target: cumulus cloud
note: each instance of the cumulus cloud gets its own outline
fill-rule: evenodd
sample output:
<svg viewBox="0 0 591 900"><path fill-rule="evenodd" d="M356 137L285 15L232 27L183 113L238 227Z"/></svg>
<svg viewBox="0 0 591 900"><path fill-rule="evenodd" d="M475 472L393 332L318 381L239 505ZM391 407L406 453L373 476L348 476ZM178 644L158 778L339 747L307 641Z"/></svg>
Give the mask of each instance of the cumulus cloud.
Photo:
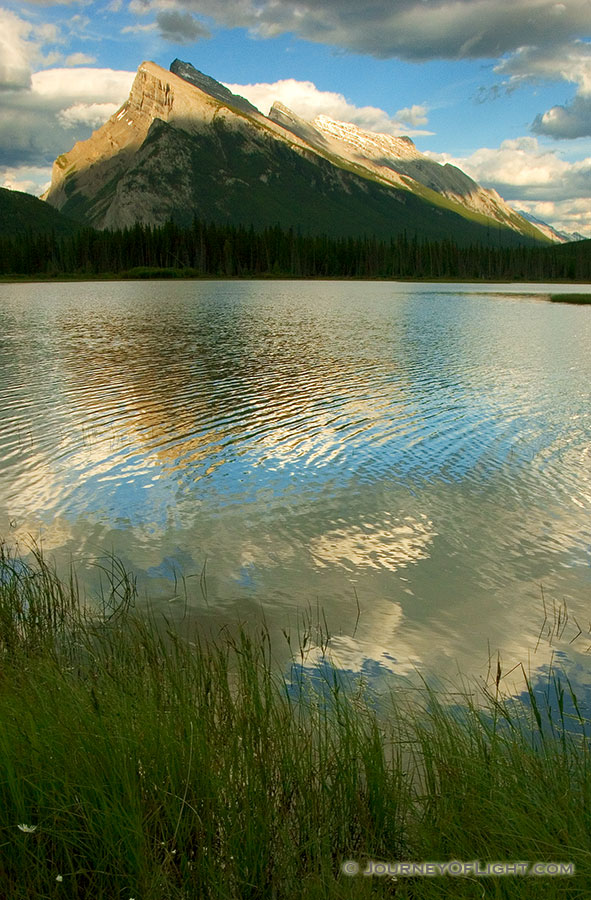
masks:
<svg viewBox="0 0 591 900"><path fill-rule="evenodd" d="M39 195L45 191L49 186L51 178L51 166L17 166L15 167L0 167L0 186L9 189Z"/></svg>
<svg viewBox="0 0 591 900"><path fill-rule="evenodd" d="M548 49L542 49L535 47L523 47L507 59L500 62L495 68L496 72L508 76L505 86L509 90L524 82L539 80L563 80L577 85L577 93L570 103L555 106L543 113L538 114L531 126L534 133L559 138L571 139L591 135L591 43L579 39L568 45L558 45Z"/></svg>
<svg viewBox="0 0 591 900"><path fill-rule="evenodd" d="M575 231L591 235L591 157L574 162L565 161L554 151L541 147L537 139L528 136L502 142L498 148L480 148L467 157L455 158L447 154L427 154L440 162L456 165L485 187L493 188L515 207L526 209L560 230Z"/></svg>
<svg viewBox="0 0 591 900"><path fill-rule="evenodd" d="M279 101L301 117L309 121L320 115L325 115L335 119L353 123L367 130L398 135L418 135L433 134L429 131L408 129L409 124L427 124L426 107L417 105L400 111L392 118L381 108L370 106L358 107L351 103L340 93L319 90L313 82L286 79L271 83L241 84L225 84L231 91L246 98L263 112L267 114L274 101ZM417 122L417 116L421 121Z"/></svg>
<svg viewBox="0 0 591 900"><path fill-rule="evenodd" d="M520 208L541 220L552 225L558 230L570 233L578 233L591 239L591 200L583 198L573 200L555 201L524 201Z"/></svg>
<svg viewBox="0 0 591 900"><path fill-rule="evenodd" d="M585 96L577 95L571 103L563 106L555 106L544 113L537 116L531 126L533 132L542 135L547 135L557 139L563 138L572 139L591 135L591 96Z"/></svg>
<svg viewBox="0 0 591 900"><path fill-rule="evenodd" d="M498 148L480 148L467 157L454 158L447 154L428 154L433 158L456 165L484 186L496 188L507 200L523 199L548 200L562 200L576 198L591 198L591 157L575 162L564 160L554 151L541 147L537 139L529 136L503 141Z"/></svg>
<svg viewBox="0 0 591 900"><path fill-rule="evenodd" d="M120 104L116 103L76 103L69 107L61 110L57 114L58 121L66 128L72 128L82 125L95 129L106 122L109 117L115 113Z"/></svg>
<svg viewBox="0 0 591 900"><path fill-rule="evenodd" d="M414 105L398 110L395 114L394 118L403 122L406 122L413 126L425 125L428 121L427 113L428 111L425 105Z"/></svg>
<svg viewBox="0 0 591 900"><path fill-rule="evenodd" d="M65 61L66 66L72 67L77 66L88 65L96 62L96 57L80 52L76 52L68 56Z"/></svg>
<svg viewBox="0 0 591 900"><path fill-rule="evenodd" d="M60 48L68 39L55 24L27 20L4 8L0 8L0 90L18 90L31 88L31 74L35 67L50 66L58 62L65 62ZM66 31L71 37L84 30L90 22L88 18L76 15L68 20ZM74 52L66 57L65 66L81 66L95 62L95 57L81 52Z"/></svg>
<svg viewBox="0 0 591 900"><path fill-rule="evenodd" d="M299 0L298 4L289 0L155 0L132 0L132 10L139 13L164 8L180 8L209 16L220 24L231 27L246 27L264 38L290 32L308 40L332 45L380 57L397 57L408 60L476 58L496 58L525 46L552 46L558 41L566 42L589 31L589 0L571 0L567 5L551 0L399 0L375 0L368 5L352 0Z"/></svg>
<svg viewBox="0 0 591 900"><path fill-rule="evenodd" d="M169 11L162 11L158 13L156 21L162 38L170 42L178 44L190 44L196 42L197 40L211 37L210 33L206 27L189 13L173 10Z"/></svg>
<svg viewBox="0 0 591 900"><path fill-rule="evenodd" d="M135 73L108 69L79 68L74 71L67 68L56 68L35 73L30 79L30 88L5 92L0 107L0 167L11 169L17 166L48 166L61 153L71 148L74 140L83 140L123 102L128 95ZM71 133L75 125L75 136Z"/></svg>
<svg viewBox="0 0 591 900"><path fill-rule="evenodd" d="M541 48L533 46L524 46L495 66L495 72L508 77L508 85L517 85L523 81L544 80L564 80L578 85L580 92L591 94L591 44L582 40L575 40L567 44L556 42L551 48Z"/></svg>
<svg viewBox="0 0 591 900"><path fill-rule="evenodd" d="M92 102L114 102L120 105L127 96L136 73L128 71L102 68L77 68L74 75L69 68L54 68L35 73L31 78L32 92L50 102L61 98Z"/></svg>
<svg viewBox="0 0 591 900"><path fill-rule="evenodd" d="M28 87L30 83L31 69L32 62L39 52L39 44L33 40L33 25L5 9L0 9L0 89L11 89Z"/></svg>

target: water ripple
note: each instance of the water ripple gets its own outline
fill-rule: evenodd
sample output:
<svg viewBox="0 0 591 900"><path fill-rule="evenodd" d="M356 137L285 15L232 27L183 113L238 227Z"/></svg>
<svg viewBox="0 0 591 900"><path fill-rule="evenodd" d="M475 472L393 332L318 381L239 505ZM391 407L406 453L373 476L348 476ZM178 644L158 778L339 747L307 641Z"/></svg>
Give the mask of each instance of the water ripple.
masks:
<svg viewBox="0 0 591 900"><path fill-rule="evenodd" d="M591 317L588 309L562 307L498 292L495 296L447 286L315 284L132 284L1 286L0 327L0 522L43 522L73 548L111 537L148 571L158 571L162 559L195 552L196 568L213 555L220 572L219 596L228 596L229 584L281 599L299 582L303 591L325 590L341 597L350 579L360 582L375 606L375 635L368 626L363 645L383 648L384 629L410 627L419 648L419 615L436 617L446 641L461 620L484 620L505 639L515 631L516 615L505 598L520 590L527 606L542 579L573 595L588 576L591 493ZM475 600L471 613L463 610L461 597L469 591Z"/></svg>

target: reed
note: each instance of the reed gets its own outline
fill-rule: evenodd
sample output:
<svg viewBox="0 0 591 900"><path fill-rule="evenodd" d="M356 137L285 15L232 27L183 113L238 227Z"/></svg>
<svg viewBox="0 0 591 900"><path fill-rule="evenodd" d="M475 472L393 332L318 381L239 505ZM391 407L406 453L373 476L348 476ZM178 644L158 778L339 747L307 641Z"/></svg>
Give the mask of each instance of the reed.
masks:
<svg viewBox="0 0 591 900"><path fill-rule="evenodd" d="M349 683L327 662L311 679L301 662L310 634L301 637L289 678L276 668L266 629L223 631L215 642L207 642L197 630L181 632L153 614L136 610L133 580L117 562L101 563L105 587L100 607L85 602L73 570L63 580L38 550L26 561L3 546L0 561L0 895L15 900L50 898L177 900L184 898L290 898L581 897L591 880L588 724L579 710L569 731L566 700L579 704L568 682L554 678L558 715L553 717L532 686L526 702L504 700L496 687L484 697L458 703L427 688L411 698L394 693L376 698L359 683ZM357 860L362 872L369 861L572 861L578 873L570 877L350 877L340 870L345 860Z"/></svg>

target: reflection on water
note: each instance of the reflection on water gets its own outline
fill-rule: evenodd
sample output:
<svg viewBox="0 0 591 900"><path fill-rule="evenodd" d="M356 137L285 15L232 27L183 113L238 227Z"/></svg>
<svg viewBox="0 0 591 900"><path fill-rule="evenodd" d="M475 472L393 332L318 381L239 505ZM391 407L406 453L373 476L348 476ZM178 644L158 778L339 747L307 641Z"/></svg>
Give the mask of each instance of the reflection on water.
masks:
<svg viewBox="0 0 591 900"><path fill-rule="evenodd" d="M43 536L44 547L82 559L112 548L141 576L142 589L166 602L174 596L174 571L191 578L207 566L207 597L197 590L191 600L195 614L211 621L264 614L271 628L283 628L308 603L321 605L334 637L332 647L344 668L400 673L434 668L441 675L484 670L489 645L513 661L525 660L535 645L541 617L540 585L582 614L589 596L591 532L591 317L588 309L541 302L539 288L516 288L385 284L195 282L0 286L0 534L8 537ZM532 665L545 665L549 651L540 649Z"/></svg>
<svg viewBox="0 0 591 900"><path fill-rule="evenodd" d="M415 562L428 556L426 549L432 539L432 522L415 522L408 516L402 521L392 521L390 514L385 512L378 523L367 522L360 525L350 525L343 519L339 524L343 526L313 538L309 543L308 550L319 568L337 565L354 574L367 567L378 569L383 568L395 571L411 562Z"/></svg>

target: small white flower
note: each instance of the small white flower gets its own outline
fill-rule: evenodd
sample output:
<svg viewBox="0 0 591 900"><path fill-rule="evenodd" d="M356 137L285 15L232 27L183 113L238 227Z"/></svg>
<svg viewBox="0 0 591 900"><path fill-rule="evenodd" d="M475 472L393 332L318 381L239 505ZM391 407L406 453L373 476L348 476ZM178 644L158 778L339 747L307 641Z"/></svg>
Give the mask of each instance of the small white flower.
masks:
<svg viewBox="0 0 591 900"><path fill-rule="evenodd" d="M22 823L24 824L18 824L17 826L20 831L27 833L32 833L36 831L37 827L36 825L29 825Z"/></svg>
<svg viewBox="0 0 591 900"><path fill-rule="evenodd" d="M56 882L62 882L63 880L63 876L61 875L57 875L56 878Z"/></svg>

